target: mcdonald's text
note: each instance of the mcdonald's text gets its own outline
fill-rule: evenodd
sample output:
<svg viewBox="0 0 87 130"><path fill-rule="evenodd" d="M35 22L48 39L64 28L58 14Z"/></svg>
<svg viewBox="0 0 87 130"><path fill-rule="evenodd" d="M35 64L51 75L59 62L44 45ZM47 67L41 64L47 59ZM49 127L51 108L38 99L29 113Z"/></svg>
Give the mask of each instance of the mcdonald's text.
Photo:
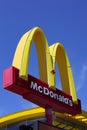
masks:
<svg viewBox="0 0 87 130"><path fill-rule="evenodd" d="M32 80L31 83L31 84L29 88L34 90L35 91L40 92L38 93L43 93L45 95L49 96L49 97L61 102L66 104L72 107L73 105L73 101L66 97L64 97L64 95L59 93L59 94L55 92L57 91L49 90L49 88L42 86L38 86L36 82L35 84Z"/></svg>

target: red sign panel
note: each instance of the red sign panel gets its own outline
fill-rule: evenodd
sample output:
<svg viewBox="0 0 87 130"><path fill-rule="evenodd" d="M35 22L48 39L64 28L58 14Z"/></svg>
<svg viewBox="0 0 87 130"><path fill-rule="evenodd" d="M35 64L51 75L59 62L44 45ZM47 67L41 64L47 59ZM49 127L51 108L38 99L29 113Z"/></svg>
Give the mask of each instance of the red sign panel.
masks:
<svg viewBox="0 0 87 130"><path fill-rule="evenodd" d="M49 85L42 81L30 75L28 75L28 80L25 80L19 77L19 70L14 67L11 67L7 69L4 72L4 88L20 95L25 99L30 101L40 106L40 107L47 108L52 108L52 110L59 112L73 114L71 115L80 114L81 112L81 106L80 101L78 98L78 102L76 105L73 101L71 96L67 94L62 91L61 91L56 88L55 90L49 87Z"/></svg>

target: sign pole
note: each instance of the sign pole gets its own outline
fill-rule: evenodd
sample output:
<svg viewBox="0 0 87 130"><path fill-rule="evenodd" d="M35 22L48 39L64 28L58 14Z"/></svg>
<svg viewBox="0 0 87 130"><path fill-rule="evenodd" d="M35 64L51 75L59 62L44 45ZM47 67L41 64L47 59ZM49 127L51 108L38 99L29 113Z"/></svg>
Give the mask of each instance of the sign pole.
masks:
<svg viewBox="0 0 87 130"><path fill-rule="evenodd" d="M53 121L52 108L48 108L50 107L46 108L45 107L45 111L47 122L48 124L52 125Z"/></svg>

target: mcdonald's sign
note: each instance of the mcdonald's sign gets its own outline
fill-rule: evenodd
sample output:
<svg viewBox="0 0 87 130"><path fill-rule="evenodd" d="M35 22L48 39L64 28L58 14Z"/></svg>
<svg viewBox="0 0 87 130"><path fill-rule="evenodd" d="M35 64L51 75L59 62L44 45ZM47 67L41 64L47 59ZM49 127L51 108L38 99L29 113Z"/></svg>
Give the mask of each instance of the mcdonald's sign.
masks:
<svg viewBox="0 0 87 130"><path fill-rule="evenodd" d="M19 42L19 43L15 52L14 58L13 59L12 66L4 71L4 88L20 95L25 99L30 101L44 108L51 108L52 110L64 113L68 113L73 115L81 113L81 104L79 99L77 98L75 86L72 72L68 56L62 44L58 43L56 43L49 47L48 44L46 37L41 28L35 27L23 35ZM33 39L36 46L37 53L38 57L38 63L40 74L40 79L38 79L28 74L28 68L29 58L31 46ZM62 86L62 91L56 88L55 85L55 65L56 61L58 63L58 67L59 69Z"/></svg>

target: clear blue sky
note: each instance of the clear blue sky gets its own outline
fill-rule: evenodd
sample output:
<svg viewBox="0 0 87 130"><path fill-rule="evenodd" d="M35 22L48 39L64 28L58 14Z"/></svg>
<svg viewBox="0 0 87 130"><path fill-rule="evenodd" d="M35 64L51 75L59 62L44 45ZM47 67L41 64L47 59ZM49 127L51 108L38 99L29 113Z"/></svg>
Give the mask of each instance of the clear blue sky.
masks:
<svg viewBox="0 0 87 130"><path fill-rule="evenodd" d="M82 109L87 111L87 58L87 0L43 0L45 1L37 0L13 0L15 1L9 0L0 0L0 116L1 116L15 112L21 110L27 109L36 106L31 103L22 99L22 97L10 92L3 89L3 72L4 70L12 65L13 56L17 45L22 35L33 27L38 26L42 28L48 40L49 45L51 45L55 42L59 41L63 44L68 54L72 68L76 87L78 98L81 99L82 105ZM31 74L37 76L38 74L38 64L36 58L35 46L33 44L33 49L30 51L35 50L32 52L35 52L31 55L30 68ZM57 80L57 82L59 82L59 76ZM56 85L58 86L60 84L59 83Z"/></svg>

